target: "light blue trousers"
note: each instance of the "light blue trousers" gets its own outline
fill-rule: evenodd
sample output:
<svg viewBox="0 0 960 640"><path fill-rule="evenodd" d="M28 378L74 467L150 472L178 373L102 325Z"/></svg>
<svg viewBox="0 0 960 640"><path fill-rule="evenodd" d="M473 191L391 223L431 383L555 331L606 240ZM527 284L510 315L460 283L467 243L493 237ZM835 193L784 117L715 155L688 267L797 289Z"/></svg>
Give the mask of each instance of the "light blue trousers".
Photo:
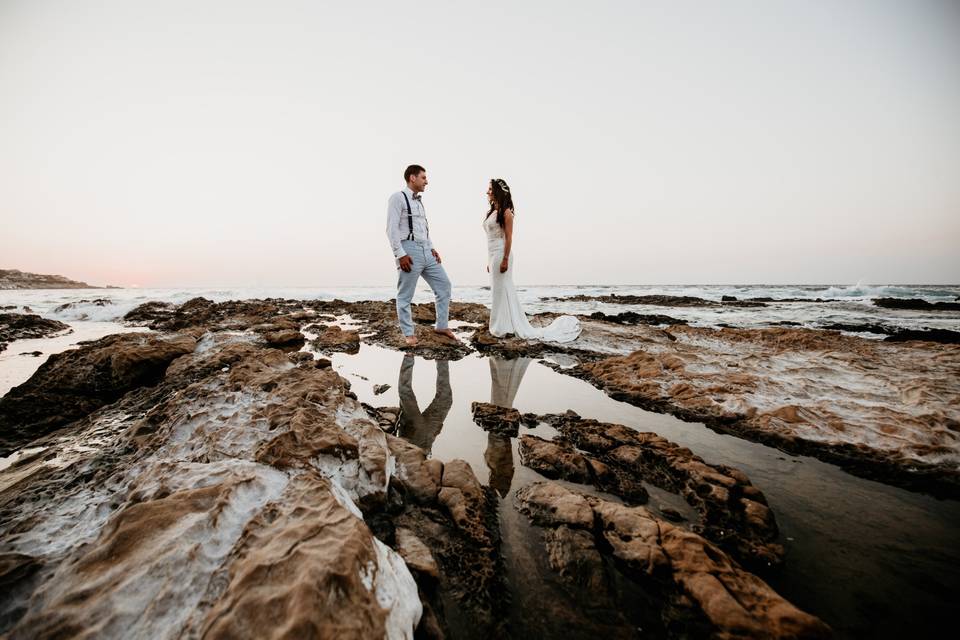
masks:
<svg viewBox="0 0 960 640"><path fill-rule="evenodd" d="M403 240L401 245L413 262L410 273L398 268L398 290L396 302L398 319L402 332L405 336L411 336L415 334L410 305L415 293L418 280L422 276L435 293L436 329L447 329L452 285L442 265L438 263L426 245L415 241Z"/></svg>

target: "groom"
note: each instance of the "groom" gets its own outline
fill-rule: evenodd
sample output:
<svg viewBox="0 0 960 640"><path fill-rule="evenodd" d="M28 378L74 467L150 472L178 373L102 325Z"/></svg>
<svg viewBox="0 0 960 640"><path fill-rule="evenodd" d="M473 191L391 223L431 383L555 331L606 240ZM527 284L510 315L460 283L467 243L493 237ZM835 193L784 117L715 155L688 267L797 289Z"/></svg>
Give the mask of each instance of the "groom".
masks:
<svg viewBox="0 0 960 640"><path fill-rule="evenodd" d="M428 183L425 169L419 165L409 165L404 172L406 187L389 198L386 230L399 272L396 306L399 323L407 345L415 346L417 342L410 306L418 280L422 276L435 293L436 324L435 332L458 340L448 326L448 318L451 293L451 284L441 264L440 256L433 246L429 236L429 228L421 196Z"/></svg>

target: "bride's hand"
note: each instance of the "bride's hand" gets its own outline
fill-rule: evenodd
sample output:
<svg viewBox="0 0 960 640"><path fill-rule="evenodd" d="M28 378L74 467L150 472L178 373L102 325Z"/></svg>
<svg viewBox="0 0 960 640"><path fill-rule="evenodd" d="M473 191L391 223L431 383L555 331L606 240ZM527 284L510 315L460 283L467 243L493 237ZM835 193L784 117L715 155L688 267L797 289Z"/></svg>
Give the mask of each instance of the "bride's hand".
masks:
<svg viewBox="0 0 960 640"><path fill-rule="evenodd" d="M501 261L500 266L500 273L505 273L508 269L509 264L508 263L508 258L505 258Z"/></svg>

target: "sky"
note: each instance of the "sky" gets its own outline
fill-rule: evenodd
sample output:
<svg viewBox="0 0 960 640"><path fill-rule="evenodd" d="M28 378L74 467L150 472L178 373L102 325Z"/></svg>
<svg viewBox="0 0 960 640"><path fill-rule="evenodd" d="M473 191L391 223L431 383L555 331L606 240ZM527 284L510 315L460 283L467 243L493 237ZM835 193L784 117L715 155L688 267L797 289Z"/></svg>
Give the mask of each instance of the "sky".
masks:
<svg viewBox="0 0 960 640"><path fill-rule="evenodd" d="M518 284L863 283L959 283L960 275L960 2L904 0L668 2L329 2L0 0L0 268L58 274L95 284L130 286L383 286L395 284L395 267L385 233L387 197L403 186L402 171L411 162L426 166L430 183L424 196L432 238L455 285L482 285L487 279L483 220L489 178L508 180L516 206L514 269Z"/></svg>

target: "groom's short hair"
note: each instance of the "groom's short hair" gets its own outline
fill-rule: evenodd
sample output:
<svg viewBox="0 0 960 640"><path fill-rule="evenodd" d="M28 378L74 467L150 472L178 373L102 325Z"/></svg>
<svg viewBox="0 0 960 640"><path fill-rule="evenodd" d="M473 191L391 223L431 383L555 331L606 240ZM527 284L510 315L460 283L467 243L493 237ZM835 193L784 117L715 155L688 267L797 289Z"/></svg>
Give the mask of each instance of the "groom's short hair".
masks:
<svg viewBox="0 0 960 640"><path fill-rule="evenodd" d="M425 168L416 164L414 164L407 167L404 172L404 178L408 183L411 177L416 176L425 171Z"/></svg>

